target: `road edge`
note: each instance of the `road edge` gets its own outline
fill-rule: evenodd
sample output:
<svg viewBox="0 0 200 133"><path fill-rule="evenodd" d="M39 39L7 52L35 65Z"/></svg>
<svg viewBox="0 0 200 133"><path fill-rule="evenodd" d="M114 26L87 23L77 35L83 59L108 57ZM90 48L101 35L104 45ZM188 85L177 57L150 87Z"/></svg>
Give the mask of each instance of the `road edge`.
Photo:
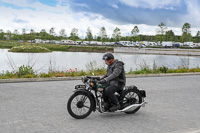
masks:
<svg viewBox="0 0 200 133"><path fill-rule="evenodd" d="M75 80L79 80L82 78L80 77L55 77L51 78L28 78L12 79L0 79L0 83L13 83L28 82L38 82L53 81L60 81ZM200 75L200 72L195 72L193 73L174 73L158 74L146 74L130 75L126 75L126 78L134 78L149 77L157 77L172 76L180 76L195 75Z"/></svg>

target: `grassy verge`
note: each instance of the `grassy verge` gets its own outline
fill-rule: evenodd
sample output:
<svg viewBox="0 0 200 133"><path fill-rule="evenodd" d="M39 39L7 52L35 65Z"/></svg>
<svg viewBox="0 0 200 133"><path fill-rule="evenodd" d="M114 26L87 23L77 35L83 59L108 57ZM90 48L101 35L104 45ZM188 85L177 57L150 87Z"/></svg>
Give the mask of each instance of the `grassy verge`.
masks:
<svg viewBox="0 0 200 133"><path fill-rule="evenodd" d="M106 73L106 69L103 67L91 70L85 71L82 70L78 71L77 68L73 69L69 68L71 69L64 71L54 71L50 70L48 73L44 73L36 74L33 69L33 68L29 66L24 66L24 65L20 67L19 68L17 71L8 72L10 71L8 71L0 73L0 79L7 79L24 78L41 78L58 77L68 77L85 76L85 75L92 76L93 74L98 75L104 75Z"/></svg>
<svg viewBox="0 0 200 133"><path fill-rule="evenodd" d="M64 71L49 71L48 73L44 73L36 74L32 68L33 67L27 66L21 66L17 71L7 72L9 71L0 73L0 79L6 79L25 78L40 78L59 77L70 77L83 76L87 75L90 76L94 74L96 76L105 75L106 71L106 68L102 67L98 67L87 71L83 71L83 70L78 71L77 68ZM179 69L168 69L167 67L163 66L161 67L156 68L158 69L151 69L148 67L143 68L140 70L133 71L131 70L127 73L125 74L128 75L147 74L153 74L170 73L187 73L196 72L200 72L200 68L195 68L189 69L183 66L179 67L177 68Z"/></svg>
<svg viewBox="0 0 200 133"><path fill-rule="evenodd" d="M130 75L143 74L157 74L164 73L162 74L167 73L187 73L196 72L200 72L200 68L196 67L198 68L191 68L191 69L184 67L178 67L178 69L168 69L167 67L163 66L161 67L156 68L158 69L151 69L147 67L143 69L137 71L133 71L131 70L126 74Z"/></svg>

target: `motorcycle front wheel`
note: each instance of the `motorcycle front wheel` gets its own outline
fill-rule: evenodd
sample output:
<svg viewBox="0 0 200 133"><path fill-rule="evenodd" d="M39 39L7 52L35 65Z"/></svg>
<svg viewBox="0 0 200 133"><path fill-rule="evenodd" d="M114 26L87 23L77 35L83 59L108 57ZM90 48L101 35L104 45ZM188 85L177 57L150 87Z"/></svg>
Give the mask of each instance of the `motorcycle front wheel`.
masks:
<svg viewBox="0 0 200 133"><path fill-rule="evenodd" d="M70 115L75 118L77 119L81 119L85 118L90 115L93 109L93 104L94 104L91 96L86 92L76 92L78 93L74 93L69 99L67 105L67 109Z"/></svg>

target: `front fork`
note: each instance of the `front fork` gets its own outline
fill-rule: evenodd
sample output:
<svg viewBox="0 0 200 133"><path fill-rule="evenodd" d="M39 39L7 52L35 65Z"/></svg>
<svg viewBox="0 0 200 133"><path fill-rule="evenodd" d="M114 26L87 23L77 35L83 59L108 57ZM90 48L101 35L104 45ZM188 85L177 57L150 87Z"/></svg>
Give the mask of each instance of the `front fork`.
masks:
<svg viewBox="0 0 200 133"><path fill-rule="evenodd" d="M103 105L104 103L103 98L102 94L103 96L102 92L97 91L96 94L96 102L97 110L101 113L105 112L104 111L104 107Z"/></svg>

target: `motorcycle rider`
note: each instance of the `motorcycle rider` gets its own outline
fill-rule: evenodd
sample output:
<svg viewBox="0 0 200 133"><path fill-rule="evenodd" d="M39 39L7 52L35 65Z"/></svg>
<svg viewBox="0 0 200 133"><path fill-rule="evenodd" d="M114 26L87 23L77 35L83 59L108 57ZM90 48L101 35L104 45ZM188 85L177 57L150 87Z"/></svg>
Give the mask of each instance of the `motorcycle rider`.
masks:
<svg viewBox="0 0 200 133"><path fill-rule="evenodd" d="M124 67L124 63L121 61L116 60L118 59L114 59L114 57L112 53L105 53L103 56L103 60L104 60L106 65L108 65L107 69L107 73L103 76L99 82L100 84L104 84L106 83L109 85L105 88L104 93L104 94L113 104L113 105L110 109L110 111L115 111L119 109L120 109L120 105L118 100L116 96L115 97L115 92L117 92L125 86L126 80ZM106 100L105 102L107 102Z"/></svg>

